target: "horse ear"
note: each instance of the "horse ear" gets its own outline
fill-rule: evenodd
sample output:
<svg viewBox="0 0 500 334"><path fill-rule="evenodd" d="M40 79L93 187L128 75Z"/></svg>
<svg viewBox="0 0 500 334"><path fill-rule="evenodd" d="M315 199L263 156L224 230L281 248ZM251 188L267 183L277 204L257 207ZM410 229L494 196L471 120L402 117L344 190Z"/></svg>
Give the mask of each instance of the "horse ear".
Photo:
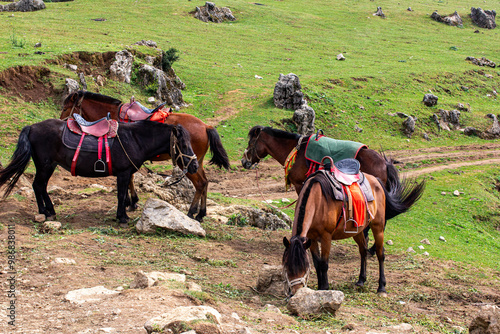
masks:
<svg viewBox="0 0 500 334"><path fill-rule="evenodd" d="M290 244L289 240L285 237L283 237L283 243L285 247L285 248L289 248Z"/></svg>
<svg viewBox="0 0 500 334"><path fill-rule="evenodd" d="M311 239L308 239L304 244L304 249L306 249L306 250L310 247L312 242Z"/></svg>

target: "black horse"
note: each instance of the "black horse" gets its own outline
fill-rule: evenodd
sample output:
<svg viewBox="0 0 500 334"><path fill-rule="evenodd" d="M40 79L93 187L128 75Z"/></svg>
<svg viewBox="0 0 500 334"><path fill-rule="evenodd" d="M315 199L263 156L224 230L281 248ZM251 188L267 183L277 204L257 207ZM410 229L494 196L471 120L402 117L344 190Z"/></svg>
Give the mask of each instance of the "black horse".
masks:
<svg viewBox="0 0 500 334"><path fill-rule="evenodd" d="M172 160L187 172L194 173L198 170L198 162L191 146L189 133L180 125L176 126L147 121L120 124L114 144L110 147L110 155L112 163L112 175L117 177L118 204L117 209L117 218L121 226L126 226L128 219L126 212L126 202L128 185L132 176L145 161L165 153L172 154ZM36 173L33 183L33 188L37 201L39 212L47 217L55 216L55 210L47 192L47 184L57 165L70 171L75 150L65 146L63 142L63 132L66 126L66 122L58 119L50 119L23 128L20 134L17 147L8 166L0 170L0 187L8 183L4 196L7 197L26 168L32 157L36 168ZM81 151L78 159L77 170L77 175L85 177L98 177L109 176L109 172L95 171L96 153Z"/></svg>

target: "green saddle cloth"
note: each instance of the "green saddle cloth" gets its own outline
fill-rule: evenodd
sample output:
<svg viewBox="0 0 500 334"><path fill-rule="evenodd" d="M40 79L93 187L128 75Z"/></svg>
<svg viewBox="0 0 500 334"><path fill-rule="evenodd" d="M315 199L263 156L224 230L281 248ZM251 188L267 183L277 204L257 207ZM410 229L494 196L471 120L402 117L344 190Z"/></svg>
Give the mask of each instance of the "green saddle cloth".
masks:
<svg viewBox="0 0 500 334"><path fill-rule="evenodd" d="M314 134L309 137L305 155L306 159L318 164L320 164L322 159L326 156L332 157L333 161L336 162L348 158L355 158L361 148L366 148L368 147L364 144L352 141L338 140L321 135L317 141L316 139L318 135Z"/></svg>

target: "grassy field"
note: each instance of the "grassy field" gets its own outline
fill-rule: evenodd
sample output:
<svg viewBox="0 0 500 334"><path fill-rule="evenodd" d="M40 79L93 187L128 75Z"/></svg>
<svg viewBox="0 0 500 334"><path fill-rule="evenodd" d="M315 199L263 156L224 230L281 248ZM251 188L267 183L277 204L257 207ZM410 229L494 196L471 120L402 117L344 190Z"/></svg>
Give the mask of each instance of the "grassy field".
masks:
<svg viewBox="0 0 500 334"><path fill-rule="evenodd" d="M464 59L469 56L500 62L500 30L479 29L473 25L468 15L476 3L469 1L378 1L289 1L261 0L260 5L240 0L216 2L217 6L228 6L237 19L234 23L208 24L194 19L189 13L205 2L167 1L155 0L127 2L123 1L79 0L74 2L46 3L47 10L28 13L0 13L0 70L19 65L44 65L61 76L54 79L54 86L61 90L65 77L77 78L75 74L57 65L47 65L46 60L77 51L101 52L123 50L142 39L156 41L160 49L177 48L181 59L173 65L177 73L187 87L182 96L191 105L183 110L205 120L215 117L224 118L217 128L233 161L239 159L247 143L246 138L249 128L257 124L277 126L292 117L293 111L275 108L272 101L273 90L280 74L294 73L299 76L307 99L316 112L316 126L330 136L363 142L375 149L382 147L389 150L468 144L482 142L479 138L465 136L460 132L438 132L430 116L439 109L455 109L457 103L469 103L472 111L461 113L462 126L475 126L484 131L492 125L484 115L500 111L500 103L493 91L500 91L500 70L475 66ZM498 268L500 251L498 210L500 203L495 186L500 179L496 165L479 169L467 168L457 174L442 172L433 175L425 195L410 215L389 222L388 239L401 240L393 247L403 252L410 243L415 247L423 237L434 241L429 250L437 257ZM3 163L10 157L20 129L24 126L59 114L58 101L51 99L42 103L28 103L0 88L0 134L4 140L0 145L0 158ZM125 101L132 95L143 102L148 96L136 86L109 81L101 92ZM430 15L435 9L442 15L458 11L464 22L463 28L451 27L431 20ZM403 119L388 114L399 112L418 117L416 133L410 140L400 132ZM431 92L439 97L438 106L430 108L422 104L423 94ZM481 8L499 10L497 1L482 1ZM388 18L372 16L380 5ZM450 193L457 189L465 193L457 198ZM435 241L442 235L446 237L446 244ZM340 52L347 58L338 62L336 56ZM362 133L354 132L355 124L363 129ZM34 44L41 41L42 47L35 50ZM433 140L423 140L424 132ZM44 55L35 55L34 51L43 51ZM106 21L93 21L103 17Z"/></svg>

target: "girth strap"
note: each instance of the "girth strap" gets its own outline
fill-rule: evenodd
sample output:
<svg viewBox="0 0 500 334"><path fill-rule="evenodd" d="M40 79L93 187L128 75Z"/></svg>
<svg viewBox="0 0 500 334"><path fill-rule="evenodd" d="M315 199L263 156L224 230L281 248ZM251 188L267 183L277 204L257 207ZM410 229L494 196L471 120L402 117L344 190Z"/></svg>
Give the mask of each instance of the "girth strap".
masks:
<svg viewBox="0 0 500 334"><path fill-rule="evenodd" d="M83 142L84 136L85 138L85 133L82 133L81 138L78 145L73 158L72 160L71 171L72 176L76 176L76 165L80 151Z"/></svg>

